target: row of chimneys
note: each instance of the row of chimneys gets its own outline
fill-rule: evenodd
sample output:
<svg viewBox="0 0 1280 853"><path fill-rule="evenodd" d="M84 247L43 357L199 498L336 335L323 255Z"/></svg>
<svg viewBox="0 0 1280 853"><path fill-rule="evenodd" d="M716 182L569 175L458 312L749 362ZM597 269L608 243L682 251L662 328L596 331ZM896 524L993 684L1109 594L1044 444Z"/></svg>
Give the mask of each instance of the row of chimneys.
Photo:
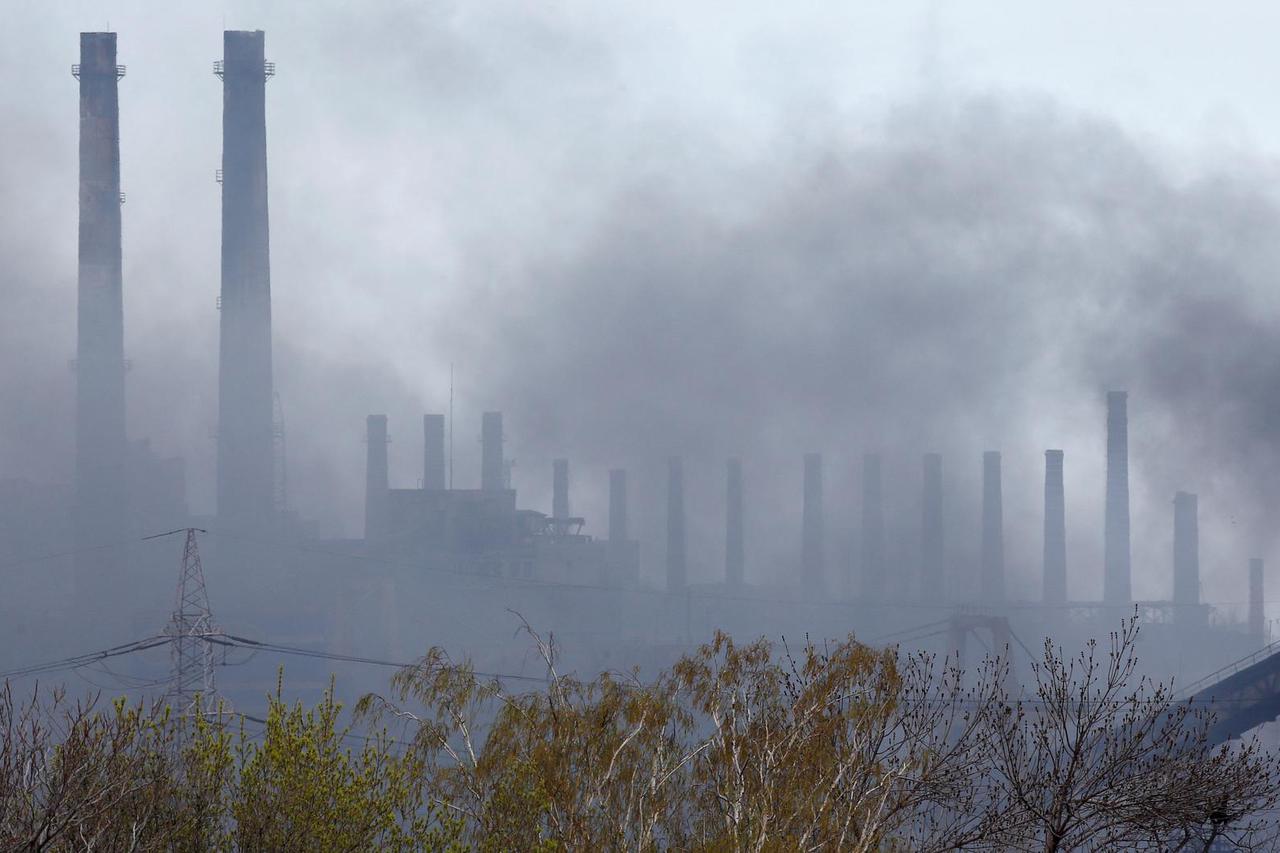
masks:
<svg viewBox="0 0 1280 853"><path fill-rule="evenodd" d="M388 431L386 414L367 415L366 428L366 536L377 527L380 510L379 503L389 488ZM497 491L509 488L503 452L503 424L501 412L486 412L482 414L480 490ZM424 442L422 488L426 490L452 489L445 447L445 416L440 414L425 414L423 420ZM623 543L627 538L626 473L622 468L609 471L609 541ZM569 463L567 459L555 459L553 463L553 498L551 518L566 528L570 517L569 490Z"/></svg>
<svg viewBox="0 0 1280 853"><path fill-rule="evenodd" d="M1104 604L1119 606L1131 605L1127 429L1127 393L1107 393L1107 478L1104 540ZM874 601L885 598L886 561L881 456L869 453L863 457L859 598ZM1043 557L1043 602L1052 605L1067 604L1067 587L1063 450L1045 450ZM983 454L983 481L980 598L995 604L1006 599L1005 582L1001 454L992 450ZM942 455L924 454L920 585L923 598L939 601L945 598L946 577L943 537ZM1197 497L1180 491L1174 499L1174 604L1181 619L1201 620ZM822 461L818 453L804 455L801 580L806 595L815 599L825 594L825 566ZM672 592L687 587L686 530L682 458L668 459L666 585ZM730 459L726 467L726 522L725 581L732 586L744 584L743 474L740 460ZM366 531L371 528L374 497L387 491L387 416L368 416L368 463ZM503 456L502 414L488 411L482 417L481 490L507 489ZM444 415L424 415L423 489L447 489ZM614 468L609 477L609 540L619 542L627 539L626 471ZM570 517L568 459L553 461L552 520L564 522ZM1250 561L1249 627L1259 637L1264 631L1262 560Z"/></svg>
<svg viewBox="0 0 1280 853"><path fill-rule="evenodd" d="M1130 552L1127 392L1113 391L1107 393L1107 474L1104 531L1104 604L1127 607L1132 604ZM1043 602L1052 605L1067 604L1067 586L1063 450L1045 450L1043 558ZM881 458L877 453L863 456L859 597L869 601L884 600L886 567ZM1006 599L1003 532L1003 511L1000 452L990 451L983 454L983 483L980 596L983 601L997 603ZM1174 500L1174 588L1172 601L1179 621L1204 621L1200 599L1197 495L1179 491ZM941 600L945 595L941 454L924 454L920 585L923 598ZM825 595L824 523L821 455L814 453L804 455L801 563L801 583L807 597L816 599ZM668 465L667 589L678 590L687 584L682 462L672 457ZM727 463L725 579L731 586L744 582L742 463L734 458ZM1248 626L1251 634L1260 638L1265 632L1262 559L1250 559Z"/></svg>

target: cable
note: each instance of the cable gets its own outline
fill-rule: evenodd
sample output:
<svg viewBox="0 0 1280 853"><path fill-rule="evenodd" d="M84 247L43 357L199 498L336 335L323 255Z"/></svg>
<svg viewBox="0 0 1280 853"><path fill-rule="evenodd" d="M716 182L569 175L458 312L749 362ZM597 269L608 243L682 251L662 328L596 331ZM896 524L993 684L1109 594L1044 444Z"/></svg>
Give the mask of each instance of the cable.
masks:
<svg viewBox="0 0 1280 853"><path fill-rule="evenodd" d="M25 676L76 668L100 660L145 650L169 643L171 638L157 635L150 637L102 650L49 662L24 666L0 673L0 679Z"/></svg>
<svg viewBox="0 0 1280 853"><path fill-rule="evenodd" d="M16 567L103 550L129 545L138 540L127 539L65 551L49 553L34 556L0 563L0 569Z"/></svg>
<svg viewBox="0 0 1280 853"><path fill-rule="evenodd" d="M211 643L227 646L237 646L299 656L353 663L357 663L402 669L417 666L412 662L394 661L333 653L260 641L224 633L216 635L205 635L205 639ZM512 674L484 672L472 670L473 674L487 678L514 680L541 683L546 683L547 678Z"/></svg>

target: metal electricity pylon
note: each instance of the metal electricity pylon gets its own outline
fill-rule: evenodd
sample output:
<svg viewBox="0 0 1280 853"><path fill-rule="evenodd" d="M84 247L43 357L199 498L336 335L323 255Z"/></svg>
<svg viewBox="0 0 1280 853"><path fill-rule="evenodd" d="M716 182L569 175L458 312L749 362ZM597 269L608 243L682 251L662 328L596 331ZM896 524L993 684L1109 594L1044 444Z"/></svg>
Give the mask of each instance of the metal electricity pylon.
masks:
<svg viewBox="0 0 1280 853"><path fill-rule="evenodd" d="M185 532L185 544L174 609L163 633L171 639L171 673L169 685L162 701L170 704L174 712L182 716L198 715L217 705L214 675L215 653L210 637L221 630L213 623L195 534L206 532L195 527L172 531L162 536Z"/></svg>

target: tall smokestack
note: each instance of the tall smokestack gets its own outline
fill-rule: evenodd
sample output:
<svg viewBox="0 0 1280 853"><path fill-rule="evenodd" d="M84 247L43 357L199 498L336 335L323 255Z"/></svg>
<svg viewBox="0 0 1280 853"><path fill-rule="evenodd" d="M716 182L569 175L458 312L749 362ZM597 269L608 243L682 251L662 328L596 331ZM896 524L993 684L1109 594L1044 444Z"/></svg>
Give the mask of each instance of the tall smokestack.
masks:
<svg viewBox="0 0 1280 853"><path fill-rule="evenodd" d="M482 449L481 472L481 489L485 491L496 491L505 489L503 445L503 425L501 412L484 412L482 416L482 428L481 439Z"/></svg>
<svg viewBox="0 0 1280 853"><path fill-rule="evenodd" d="M426 414L423 419L424 429L424 449L423 488L427 490L442 490L446 489L445 462L445 419L443 414Z"/></svg>
<svg viewBox="0 0 1280 853"><path fill-rule="evenodd" d="M671 457L668 461L667 541L666 568L666 583L668 592L676 592L683 591L687 583L685 519L682 461L680 457Z"/></svg>
<svg viewBox="0 0 1280 853"><path fill-rule="evenodd" d="M1266 643L1266 628L1264 586L1264 567L1263 560L1259 558L1251 558L1249 564L1248 630L1250 635L1257 643L1262 644Z"/></svg>
<svg viewBox="0 0 1280 853"><path fill-rule="evenodd" d="M861 587L868 601L877 601L883 599L885 579L884 509L883 505L881 456L877 454L864 454L862 464L862 497L860 559Z"/></svg>
<svg viewBox="0 0 1280 853"><path fill-rule="evenodd" d="M1065 502L1064 495L1063 472L1064 455L1062 450L1045 450L1045 463L1043 557L1043 596L1045 604L1063 604L1067 601L1066 582Z"/></svg>
<svg viewBox="0 0 1280 853"><path fill-rule="evenodd" d="M802 582L805 594L812 599L820 598L825 593L825 571L822 469L821 454L806 453L803 459Z"/></svg>
<svg viewBox="0 0 1280 853"><path fill-rule="evenodd" d="M1198 503L1196 495L1179 491L1174 497L1174 579L1173 602L1176 608L1175 615L1179 618L1190 620L1195 608L1200 602L1198 518Z"/></svg>
<svg viewBox="0 0 1280 853"><path fill-rule="evenodd" d="M218 447L218 514L221 521L239 526L261 526L274 516L274 447L270 280L265 108L265 83L275 69L265 61L263 31L228 31L224 33L224 59L214 67L224 84L222 195L222 256Z"/></svg>
<svg viewBox="0 0 1280 853"><path fill-rule="evenodd" d="M367 543L376 542L382 539L386 532L386 517L389 482L388 471L388 446L387 415L372 414L367 416L366 427L366 442L367 450L366 463L365 538Z"/></svg>
<svg viewBox="0 0 1280 853"><path fill-rule="evenodd" d="M1132 601L1130 557L1130 524L1129 499L1127 391L1110 391L1107 395L1107 469L1104 538L1104 603L1123 607Z"/></svg>
<svg viewBox="0 0 1280 853"><path fill-rule="evenodd" d="M76 536L78 549L95 548L77 555L78 576L87 582L97 577L116 584L125 564L123 553L99 547L126 537L127 509L124 361L118 83L125 69L117 64L117 34L106 32L80 34L80 62L73 70L80 88L78 301L76 378L77 392L76 472Z"/></svg>
<svg viewBox="0 0 1280 853"><path fill-rule="evenodd" d="M726 468L726 537L725 578L728 585L737 587L743 585L745 578L742 466L739 459L734 458L727 461Z"/></svg>
<svg viewBox="0 0 1280 853"><path fill-rule="evenodd" d="M622 469L614 469L609 472L609 526L608 535L610 543L617 546L626 542L628 538L628 524L626 471Z"/></svg>
<svg viewBox="0 0 1280 853"><path fill-rule="evenodd" d="M569 496L569 463L567 459L554 459L553 464L553 496L552 517L556 520L562 521L570 517Z"/></svg>
<svg viewBox="0 0 1280 853"><path fill-rule="evenodd" d="M941 454L928 453L923 456L922 531L921 546L921 585L922 597L929 600L940 600L946 597L944 569L942 467Z"/></svg>
<svg viewBox="0 0 1280 853"><path fill-rule="evenodd" d="M999 452L987 451L983 456L982 570L980 584L981 599L985 602L1002 602L1005 597L1001 474L1001 458Z"/></svg>

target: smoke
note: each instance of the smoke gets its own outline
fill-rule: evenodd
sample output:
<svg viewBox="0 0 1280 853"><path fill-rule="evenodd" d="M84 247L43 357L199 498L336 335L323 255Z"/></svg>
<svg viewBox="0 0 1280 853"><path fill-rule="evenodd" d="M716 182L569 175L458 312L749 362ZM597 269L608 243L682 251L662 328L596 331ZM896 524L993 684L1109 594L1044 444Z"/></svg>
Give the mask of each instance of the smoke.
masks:
<svg viewBox="0 0 1280 853"><path fill-rule="evenodd" d="M744 459L750 579L783 580L799 565L801 454L824 453L831 584L854 555L860 454L883 452L890 554L902 590L915 583L921 453L943 452L948 546L961 578L971 578L978 549L981 451L1002 450L1011 596L1038 596L1042 450L1065 449L1070 595L1093 599L1100 593L1104 390L1130 390L1136 595L1169 595L1172 492L1200 493L1206 600L1242 600L1247 556L1272 553L1270 511L1277 498L1275 308L1270 271L1277 269L1275 172L1267 162L1214 156L1190 175L1173 171L1148 139L1047 97L971 93L882 100L854 116L777 78L760 98L737 95L717 112L706 93L678 103L670 96L697 70L662 62L666 29L587 18L576 28L545 14L389 5L385 14L362 14L330 3L301 26L289 8L227 26L263 26L279 73L268 92L277 386L285 409L292 503L329 532L359 531L365 414L390 414L393 485L412 485L418 477L421 412L446 409L450 361L457 364L457 485L478 480L479 411L504 410L522 505L549 509L551 458L572 459L573 508L603 533L607 467L627 467L647 576L660 577L665 456L684 455L693 580L717 577L722 553L724 458ZM112 22L121 32L125 243L131 434L185 457L195 508L211 510L216 355L218 86L201 57L217 58L221 20L213 13L160 22L133 11ZM0 263L9 299L0 315L0 461L5 475L68 482L72 449L70 359L74 357L75 191L74 32L89 25L67 13L0 57L11 86L0 98L14 133L0 160ZM801 33L748 42L800 52ZM822 42L832 58L845 49L834 35ZM833 82L806 65L819 88Z"/></svg>
<svg viewBox="0 0 1280 853"><path fill-rule="evenodd" d="M693 458L703 477L700 554L704 577L718 576L724 456L746 459L756 579L784 579L798 563L800 457L807 450L826 451L829 529L843 542L831 551L833 580L851 557L858 457L865 451L886 452L889 501L897 501L897 566L908 575L915 570L921 452L945 453L950 547L967 589L977 551L980 454L986 448L1005 453L1006 524L1012 593L1038 596L1042 449L1066 449L1071 595L1093 599L1100 595L1103 397L1108 387L1131 390L1137 591L1142 598L1168 595L1169 500L1177 487L1202 493L1206 599L1242 600L1245 557L1272 545L1268 516L1277 496L1275 324L1267 310L1277 210L1257 175L1242 173L1178 181L1119 127L1039 100L977 96L950 103L911 103L894 110L874 132L856 138L835 134L809 150L739 170L742 189L707 198L677 171L635 182L615 198L575 251L531 259L525 282L511 286L497 329L509 367L488 396L503 400L519 437L517 455L539 460L564 452L587 467L594 517L603 516L604 467L626 463L647 486L640 527L651 557L661 558L661 458L671 453Z"/></svg>

